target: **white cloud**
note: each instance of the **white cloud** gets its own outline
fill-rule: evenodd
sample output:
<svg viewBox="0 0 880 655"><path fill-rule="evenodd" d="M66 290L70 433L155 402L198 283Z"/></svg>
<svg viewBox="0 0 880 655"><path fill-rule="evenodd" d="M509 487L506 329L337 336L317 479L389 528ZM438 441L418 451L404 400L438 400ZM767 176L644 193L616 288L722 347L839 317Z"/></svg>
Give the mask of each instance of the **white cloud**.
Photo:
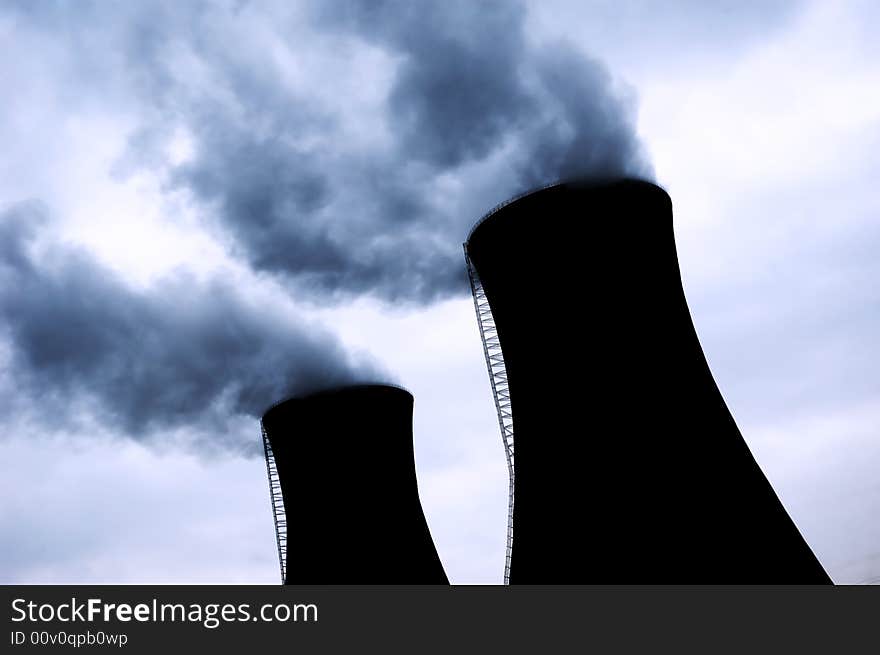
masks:
<svg viewBox="0 0 880 655"><path fill-rule="evenodd" d="M280 579L264 463L257 459L246 460L224 456L208 458L174 452L162 454L134 443L110 440L47 439L21 431L17 436L0 441L0 493L4 498L0 514L0 581L9 584L144 583L273 584ZM260 440L258 426L254 426L254 441Z"/></svg>

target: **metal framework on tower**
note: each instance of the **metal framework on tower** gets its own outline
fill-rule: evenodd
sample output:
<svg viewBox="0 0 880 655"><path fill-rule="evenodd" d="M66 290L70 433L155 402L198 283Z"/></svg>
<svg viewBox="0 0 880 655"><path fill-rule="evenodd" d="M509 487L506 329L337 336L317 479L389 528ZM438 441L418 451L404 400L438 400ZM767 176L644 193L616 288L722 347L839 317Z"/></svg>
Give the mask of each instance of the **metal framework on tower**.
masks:
<svg viewBox="0 0 880 655"><path fill-rule="evenodd" d="M279 560L282 584L286 584L287 527L286 516L282 493L280 480L275 459L266 429L261 423L262 438L267 467L270 494Z"/></svg>
<svg viewBox="0 0 880 655"><path fill-rule="evenodd" d="M486 360L508 466L509 482L507 537L504 576L504 584L509 584L513 531L514 487L515 483L513 420L506 368L498 335L491 309L478 274L469 257L466 243L464 249L466 263L485 356Z"/></svg>

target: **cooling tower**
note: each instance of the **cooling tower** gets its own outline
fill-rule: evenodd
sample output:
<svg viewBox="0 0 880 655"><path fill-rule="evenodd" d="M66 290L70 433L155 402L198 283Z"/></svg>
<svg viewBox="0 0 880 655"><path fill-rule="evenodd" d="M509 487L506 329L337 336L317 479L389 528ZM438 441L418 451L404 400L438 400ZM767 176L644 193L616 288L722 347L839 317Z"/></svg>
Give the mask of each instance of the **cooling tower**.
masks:
<svg viewBox="0 0 880 655"><path fill-rule="evenodd" d="M284 584L448 584L419 500L412 442L413 396L405 390L382 384L344 387L287 400L269 409L262 418L263 435Z"/></svg>
<svg viewBox="0 0 880 655"><path fill-rule="evenodd" d="M506 578L511 583L827 583L831 582L787 513L747 447L713 379L697 337L683 293L674 240L670 197L656 185L630 180L584 184L561 184L526 195L494 210L475 227L464 247L511 472L511 508Z"/></svg>

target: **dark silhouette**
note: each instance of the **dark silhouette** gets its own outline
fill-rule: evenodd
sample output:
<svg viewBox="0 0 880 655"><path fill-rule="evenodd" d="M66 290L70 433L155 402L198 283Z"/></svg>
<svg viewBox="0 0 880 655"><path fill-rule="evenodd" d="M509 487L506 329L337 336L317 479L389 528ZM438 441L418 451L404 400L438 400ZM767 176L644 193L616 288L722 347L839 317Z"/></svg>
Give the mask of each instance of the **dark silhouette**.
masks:
<svg viewBox="0 0 880 655"><path fill-rule="evenodd" d="M496 210L474 228L465 246L476 291L483 290L491 308L508 382L500 378L502 411L509 396L516 452L509 583L831 583L829 578L798 531L748 449L712 377L693 326L682 288L673 233L671 202L665 191L644 181L622 180L553 186L524 196Z"/></svg>
<svg viewBox="0 0 880 655"><path fill-rule="evenodd" d="M283 401L266 412L261 422L280 482L286 528L286 563L285 584L448 584L419 500L412 442L413 395L403 389L382 385L361 385L343 387Z"/></svg>

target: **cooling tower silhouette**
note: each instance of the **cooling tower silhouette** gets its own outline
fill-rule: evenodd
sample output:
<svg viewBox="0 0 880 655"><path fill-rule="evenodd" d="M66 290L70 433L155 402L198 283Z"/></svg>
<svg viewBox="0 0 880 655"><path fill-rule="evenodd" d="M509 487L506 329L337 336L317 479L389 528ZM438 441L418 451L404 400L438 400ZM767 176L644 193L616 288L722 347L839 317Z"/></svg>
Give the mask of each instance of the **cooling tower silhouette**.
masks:
<svg viewBox="0 0 880 655"><path fill-rule="evenodd" d="M291 399L275 405L263 415L262 426L284 584L449 584L433 542L419 499L414 462L412 431L413 396L403 389L381 385L361 385L340 388Z"/></svg>
<svg viewBox="0 0 880 655"><path fill-rule="evenodd" d="M526 195L494 210L474 228L464 247L511 472L511 509L506 580L515 583L831 583L827 575L793 523L747 447L713 379L697 337L684 296L674 242L671 201L663 190L646 182L625 180L586 184L561 184Z"/></svg>

